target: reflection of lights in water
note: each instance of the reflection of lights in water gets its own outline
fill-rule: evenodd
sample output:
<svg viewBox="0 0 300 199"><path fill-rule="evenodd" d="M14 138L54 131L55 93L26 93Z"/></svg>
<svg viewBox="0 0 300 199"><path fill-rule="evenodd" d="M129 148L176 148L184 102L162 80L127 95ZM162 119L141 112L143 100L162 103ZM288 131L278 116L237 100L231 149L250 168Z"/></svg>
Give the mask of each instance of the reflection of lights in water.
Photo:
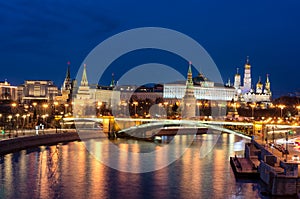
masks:
<svg viewBox="0 0 300 199"><path fill-rule="evenodd" d="M39 164L39 168L40 168L38 172L39 178L39 185L38 183L39 188L38 193L40 198L49 198L48 192L46 192L42 191L46 189L50 186L48 185L51 184L50 188L54 190L55 190L57 185L59 181L60 176L58 172L59 158L59 145L47 147L41 146L40 148L41 150L39 158L40 158Z"/></svg>
<svg viewBox="0 0 300 199"><path fill-rule="evenodd" d="M174 137L173 150L180 150L180 145L190 139L195 138L193 143L187 149L182 157L170 165L154 172L135 174L117 171L104 165L92 156L89 153L80 142L73 142L65 145L61 145L58 149L59 154L56 153L56 146L51 146L44 150L39 151L35 150L25 154L22 152L13 156L10 154L4 156L4 160L0 174L0 185L3 184L5 191L3 198L71 198L75 196L75 198L118 198L126 195L129 198L233 198L237 197L246 198L256 198L259 191L252 189L257 183L244 183L236 182L231 170L229 163L229 158L235 142L243 139L230 134L221 134L215 148L202 159L199 158L199 150L203 142L213 142L215 136L211 135L183 136L178 136ZM110 140L105 139L89 140L88 144L95 151L101 150L102 156L116 159L120 165L122 163L127 164L131 161L140 166L142 160L132 156L128 156L121 161L121 156L114 156L109 150L109 144ZM115 145L123 144L122 146L129 150L146 151L149 147L151 150L160 149L168 144L156 144L148 142L125 140L115 140ZM147 162L149 164L161 164L169 154L157 154L156 158ZM43 185L39 187L38 177L39 171L43 171ZM25 157L26 170L22 174L20 162ZM50 172L56 173L50 178L47 177ZM5 172L8 168L12 170L9 174ZM47 169L52 165L51 170ZM57 164L58 168L54 171ZM21 179L26 178L25 182ZM16 194L16 185L18 192Z"/></svg>

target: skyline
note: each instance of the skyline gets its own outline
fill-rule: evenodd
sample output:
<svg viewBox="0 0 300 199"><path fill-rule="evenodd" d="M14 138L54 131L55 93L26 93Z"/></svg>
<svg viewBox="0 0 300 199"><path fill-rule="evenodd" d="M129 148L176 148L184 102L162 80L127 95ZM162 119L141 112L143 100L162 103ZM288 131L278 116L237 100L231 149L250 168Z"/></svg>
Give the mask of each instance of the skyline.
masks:
<svg viewBox="0 0 300 199"><path fill-rule="evenodd" d="M271 88L273 95L277 96L297 91L300 87L300 83L296 81L299 73L297 52L299 52L300 40L298 36L300 32L299 23L300 13L297 12L300 2L294 1L287 2L273 1L255 1L250 4L239 2L219 2L215 1L205 2L190 1L186 3L175 1L171 5L167 2L160 2L144 3L136 1L126 2L119 1L105 2L82 2L76 1L71 3L65 2L32 2L18 1L18 3L6 2L1 2L0 13L0 21L2 25L0 29L1 52L0 56L4 69L0 76L0 81L8 80L12 85L21 84L28 79L51 79L59 88L62 84L64 79L68 61L71 61L71 75L74 79L78 69L89 52L101 42L113 35L129 29L148 26L169 28L183 33L194 39L202 45L210 55L220 70L224 83L230 78L232 83L237 66L242 75L246 56L250 56L252 68L253 87L257 82L260 75L265 82L265 75L270 73ZM132 60L127 59L107 72L108 76L101 83L108 85L111 79L112 71L118 79L118 68L126 71L131 66L138 64L146 64L148 59ZM174 59L176 63L172 60L158 60L177 69L185 76L187 69L185 62Z"/></svg>

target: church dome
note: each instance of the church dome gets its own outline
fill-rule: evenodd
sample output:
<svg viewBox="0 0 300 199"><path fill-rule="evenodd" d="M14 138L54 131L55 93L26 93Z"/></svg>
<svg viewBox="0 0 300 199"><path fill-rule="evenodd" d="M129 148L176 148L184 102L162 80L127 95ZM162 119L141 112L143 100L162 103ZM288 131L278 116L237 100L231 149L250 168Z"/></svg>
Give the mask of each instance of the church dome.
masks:
<svg viewBox="0 0 300 199"><path fill-rule="evenodd" d="M245 69L250 69L251 67L249 59L249 56L247 56L245 67Z"/></svg>

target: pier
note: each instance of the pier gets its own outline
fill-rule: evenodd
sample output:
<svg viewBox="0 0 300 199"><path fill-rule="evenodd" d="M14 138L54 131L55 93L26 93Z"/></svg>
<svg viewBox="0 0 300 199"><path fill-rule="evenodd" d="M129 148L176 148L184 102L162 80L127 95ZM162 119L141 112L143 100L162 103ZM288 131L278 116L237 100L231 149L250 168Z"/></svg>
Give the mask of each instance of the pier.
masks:
<svg viewBox="0 0 300 199"><path fill-rule="evenodd" d="M300 175L299 162L293 161L291 159L287 159L283 154L273 147L269 145L265 144L258 140L251 140L251 143L245 144L245 152L244 157L230 157L230 163L236 178L251 179L260 179L266 187L267 194L277 196L296 196L300 197Z"/></svg>

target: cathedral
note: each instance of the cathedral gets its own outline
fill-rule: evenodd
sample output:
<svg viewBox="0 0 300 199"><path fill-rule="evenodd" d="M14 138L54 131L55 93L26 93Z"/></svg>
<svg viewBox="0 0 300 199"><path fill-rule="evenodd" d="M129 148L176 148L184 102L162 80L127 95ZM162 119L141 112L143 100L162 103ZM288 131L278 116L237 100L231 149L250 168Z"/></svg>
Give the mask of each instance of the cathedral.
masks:
<svg viewBox="0 0 300 199"><path fill-rule="evenodd" d="M238 101L247 103L250 102L250 103L255 102L267 103L267 104L271 102L272 93L270 87L269 75L267 73L266 78L266 80L264 86L263 84L260 76L255 89L255 91L252 85L251 70L251 66L249 61L249 57L247 57L246 63L244 68L244 72L243 85L241 83L241 74L240 76L239 71L237 68L237 72L234 77L234 85L233 85L236 91L235 98L234 96L234 101Z"/></svg>

